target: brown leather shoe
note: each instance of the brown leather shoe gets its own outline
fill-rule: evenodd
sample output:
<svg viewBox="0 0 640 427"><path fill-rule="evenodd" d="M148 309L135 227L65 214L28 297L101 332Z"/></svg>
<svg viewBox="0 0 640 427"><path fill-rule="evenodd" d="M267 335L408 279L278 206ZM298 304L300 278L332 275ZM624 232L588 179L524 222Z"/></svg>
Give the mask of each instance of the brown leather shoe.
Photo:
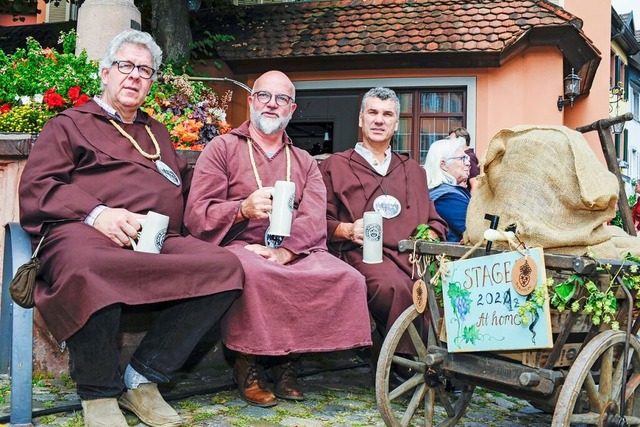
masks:
<svg viewBox="0 0 640 427"><path fill-rule="evenodd" d="M262 366L256 363L255 356L246 354L238 353L236 357L234 368L234 378L237 384L241 398L251 405L262 407L269 407L277 405L276 397L266 385L264 370Z"/></svg>
<svg viewBox="0 0 640 427"><path fill-rule="evenodd" d="M297 381L297 369L293 361L288 361L285 363L278 365L272 367L273 378L275 383L275 395L280 398L298 401L304 400L304 396Z"/></svg>

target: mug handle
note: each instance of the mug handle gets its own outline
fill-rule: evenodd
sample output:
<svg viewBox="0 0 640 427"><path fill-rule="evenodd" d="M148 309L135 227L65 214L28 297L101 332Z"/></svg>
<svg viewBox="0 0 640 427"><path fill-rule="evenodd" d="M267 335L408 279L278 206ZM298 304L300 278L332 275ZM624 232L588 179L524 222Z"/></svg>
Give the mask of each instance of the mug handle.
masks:
<svg viewBox="0 0 640 427"><path fill-rule="evenodd" d="M137 232L137 239L139 239L141 235L143 225L144 227L145 218L140 218L138 219L137 219L141 226L140 231ZM130 242L132 247L134 251L137 249L137 242L133 238L129 237Z"/></svg>

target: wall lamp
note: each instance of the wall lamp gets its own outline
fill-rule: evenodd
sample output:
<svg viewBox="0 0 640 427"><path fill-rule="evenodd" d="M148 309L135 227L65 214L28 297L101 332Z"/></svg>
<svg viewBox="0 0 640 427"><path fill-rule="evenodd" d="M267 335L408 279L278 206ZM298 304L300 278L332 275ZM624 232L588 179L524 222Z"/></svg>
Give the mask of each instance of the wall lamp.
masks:
<svg viewBox="0 0 640 427"><path fill-rule="evenodd" d="M571 73L564 78L564 96L558 96L557 106L559 111L563 110L564 105L568 103L573 108L574 99L580 94L580 84L581 78L575 73L572 67Z"/></svg>
<svg viewBox="0 0 640 427"><path fill-rule="evenodd" d="M620 101L624 99L625 93L624 88L621 82L618 83L610 89L610 112L613 112L615 105L615 116L619 115L619 105ZM611 129L615 135L619 135L623 133L625 125L625 120L612 124Z"/></svg>

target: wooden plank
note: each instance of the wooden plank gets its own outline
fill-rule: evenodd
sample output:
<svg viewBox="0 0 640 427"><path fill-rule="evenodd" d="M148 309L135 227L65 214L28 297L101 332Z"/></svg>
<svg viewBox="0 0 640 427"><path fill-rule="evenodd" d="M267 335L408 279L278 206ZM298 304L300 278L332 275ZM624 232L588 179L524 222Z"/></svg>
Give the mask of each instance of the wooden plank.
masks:
<svg viewBox="0 0 640 427"><path fill-rule="evenodd" d="M571 312L569 310L565 310L561 313L554 309L551 312L552 333L557 334L565 330L565 326L568 324ZM591 326L590 320L584 315L576 315L573 323L570 329L570 333L584 333L588 332Z"/></svg>
<svg viewBox="0 0 640 427"><path fill-rule="evenodd" d="M526 366L536 368L543 368L547 362L551 352L550 350L535 350L533 351L525 351L519 352L515 351L511 352L496 352L495 355L519 362ZM553 366L553 368L570 367L575 359L582 345L581 343L570 343L562 346L558 359Z"/></svg>

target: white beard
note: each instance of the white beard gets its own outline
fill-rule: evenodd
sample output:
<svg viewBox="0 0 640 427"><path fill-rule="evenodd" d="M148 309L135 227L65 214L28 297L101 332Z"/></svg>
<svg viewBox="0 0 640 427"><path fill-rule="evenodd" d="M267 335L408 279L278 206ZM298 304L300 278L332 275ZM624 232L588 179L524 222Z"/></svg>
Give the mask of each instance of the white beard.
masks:
<svg viewBox="0 0 640 427"><path fill-rule="evenodd" d="M285 129L288 123L291 118L291 114L287 117L270 118L262 116L261 114L254 110L253 106L250 106L250 113L251 121L256 127L260 131L267 135L270 135Z"/></svg>

